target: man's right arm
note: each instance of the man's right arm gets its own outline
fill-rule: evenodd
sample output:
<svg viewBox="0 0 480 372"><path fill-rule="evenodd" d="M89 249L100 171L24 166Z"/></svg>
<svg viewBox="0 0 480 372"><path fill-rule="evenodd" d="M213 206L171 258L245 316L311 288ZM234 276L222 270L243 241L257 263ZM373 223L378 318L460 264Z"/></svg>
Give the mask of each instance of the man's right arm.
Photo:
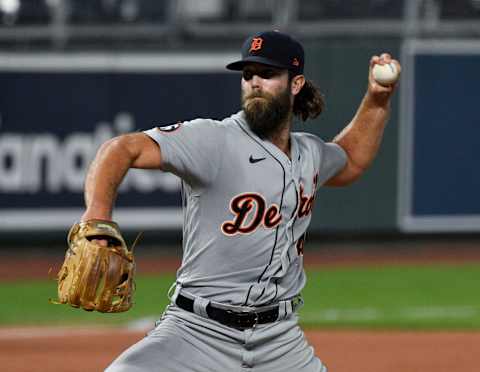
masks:
<svg viewBox="0 0 480 372"><path fill-rule="evenodd" d="M90 166L86 177L84 194L86 206L86 210L81 219L83 221L91 219L96 219L111 220L113 207L116 197L118 188L130 168L155 169L161 169L162 165L160 146L156 143L144 133L133 133L116 137L106 142L101 146L96 155L94 160Z"/></svg>

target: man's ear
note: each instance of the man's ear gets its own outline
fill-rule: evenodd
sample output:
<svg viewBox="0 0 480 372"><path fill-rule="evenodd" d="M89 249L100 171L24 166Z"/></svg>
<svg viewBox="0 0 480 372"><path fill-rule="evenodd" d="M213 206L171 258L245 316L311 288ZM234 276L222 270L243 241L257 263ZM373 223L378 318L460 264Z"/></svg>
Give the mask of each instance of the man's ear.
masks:
<svg viewBox="0 0 480 372"><path fill-rule="evenodd" d="M294 96L298 94L303 87L305 83L305 79L304 75L297 75L293 77L291 83L291 92Z"/></svg>

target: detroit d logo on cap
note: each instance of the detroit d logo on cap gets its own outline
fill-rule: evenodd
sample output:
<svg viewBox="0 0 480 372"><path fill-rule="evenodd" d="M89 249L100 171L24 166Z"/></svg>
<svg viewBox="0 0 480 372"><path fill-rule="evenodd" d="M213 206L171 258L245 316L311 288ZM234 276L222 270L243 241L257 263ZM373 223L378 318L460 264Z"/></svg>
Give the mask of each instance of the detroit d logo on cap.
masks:
<svg viewBox="0 0 480 372"><path fill-rule="evenodd" d="M249 51L249 52L256 51L260 50L262 48L263 40L263 39L259 37L256 37L252 39L251 45Z"/></svg>

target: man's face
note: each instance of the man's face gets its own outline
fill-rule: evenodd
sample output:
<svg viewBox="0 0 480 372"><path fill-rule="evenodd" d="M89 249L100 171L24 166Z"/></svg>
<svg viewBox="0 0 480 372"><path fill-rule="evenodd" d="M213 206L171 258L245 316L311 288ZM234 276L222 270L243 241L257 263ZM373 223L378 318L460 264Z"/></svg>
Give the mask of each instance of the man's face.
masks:
<svg viewBox="0 0 480 372"><path fill-rule="evenodd" d="M259 137L263 138L267 137L273 133L280 127L285 124L291 114L292 106L292 97L288 75L288 71L257 63L252 63L245 66L243 70L242 81L242 107L245 113L247 121L250 127Z"/></svg>

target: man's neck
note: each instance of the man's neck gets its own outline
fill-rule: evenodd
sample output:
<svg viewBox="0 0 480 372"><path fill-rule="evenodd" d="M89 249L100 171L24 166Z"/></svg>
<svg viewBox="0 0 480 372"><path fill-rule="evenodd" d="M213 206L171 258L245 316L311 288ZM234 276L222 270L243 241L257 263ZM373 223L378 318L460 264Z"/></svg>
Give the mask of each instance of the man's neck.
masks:
<svg viewBox="0 0 480 372"><path fill-rule="evenodd" d="M285 124L280 127L277 132L276 132L267 138L276 146L282 151L290 158L291 154L290 147L290 133L292 124L292 120L288 119Z"/></svg>

